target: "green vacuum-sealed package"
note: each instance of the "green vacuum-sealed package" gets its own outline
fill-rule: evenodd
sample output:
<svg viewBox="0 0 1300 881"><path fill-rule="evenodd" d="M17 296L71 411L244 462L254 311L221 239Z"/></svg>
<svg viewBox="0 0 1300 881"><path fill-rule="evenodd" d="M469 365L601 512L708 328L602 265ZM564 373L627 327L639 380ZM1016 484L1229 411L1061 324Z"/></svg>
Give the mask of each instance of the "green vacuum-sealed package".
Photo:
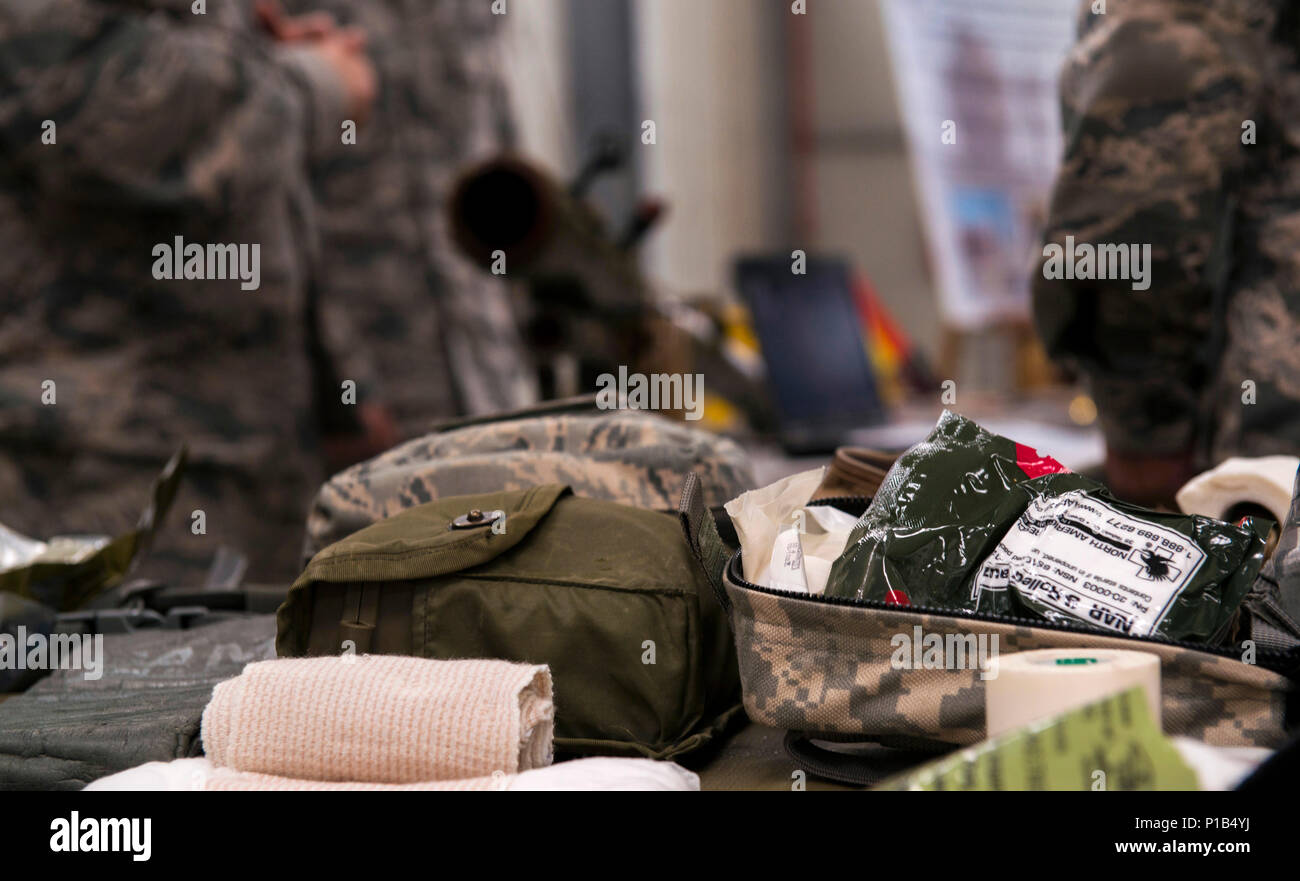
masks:
<svg viewBox="0 0 1300 881"><path fill-rule="evenodd" d="M1240 526L1202 516L1154 511L1117 500L1100 483L1070 471L1047 455L987 431L968 419L945 411L929 437L899 457L832 568L825 595L1008 617L1036 618L1132 636L1212 643L1225 636L1262 563L1269 522L1247 521Z"/></svg>

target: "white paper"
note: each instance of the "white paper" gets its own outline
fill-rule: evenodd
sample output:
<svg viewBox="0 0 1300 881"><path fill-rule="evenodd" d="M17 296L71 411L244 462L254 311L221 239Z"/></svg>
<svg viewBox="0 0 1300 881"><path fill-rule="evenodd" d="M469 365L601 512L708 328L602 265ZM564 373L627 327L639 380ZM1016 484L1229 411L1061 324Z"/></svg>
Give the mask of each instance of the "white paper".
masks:
<svg viewBox="0 0 1300 881"><path fill-rule="evenodd" d="M745 493L725 505L740 538L744 575L747 580L760 586L800 593L822 594L834 561L842 552L857 518L837 509L822 505L809 507L806 503L821 482L825 470L821 468L791 476L763 488Z"/></svg>

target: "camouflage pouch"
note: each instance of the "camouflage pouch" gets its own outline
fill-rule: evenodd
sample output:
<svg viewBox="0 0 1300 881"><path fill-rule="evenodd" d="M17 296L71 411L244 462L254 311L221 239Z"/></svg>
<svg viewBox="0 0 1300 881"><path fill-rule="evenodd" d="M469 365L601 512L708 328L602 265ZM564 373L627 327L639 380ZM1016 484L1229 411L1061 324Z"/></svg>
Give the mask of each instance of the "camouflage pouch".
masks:
<svg viewBox="0 0 1300 881"><path fill-rule="evenodd" d="M278 614L277 654L284 656L368 653L403 654L434 658L496 658L549 665L554 678L556 751L569 754L621 754L662 759L680 755L711 741L740 711L736 663L725 615L686 546L676 521L667 514L575 496L567 486L547 484L527 489L448 498L421 505L374 524L318 553L295 583Z"/></svg>
<svg viewBox="0 0 1300 881"><path fill-rule="evenodd" d="M592 410L532 416L513 414L461 426L415 439L337 474L321 487L309 512L304 561L331 544L383 518L424 503L448 496L522 489L546 483L568 484L576 495L667 513L674 512L686 473L696 472L710 489L705 503L717 507L755 484L746 455L734 442L654 415L631 411L598 411Z"/></svg>
<svg viewBox="0 0 1300 881"><path fill-rule="evenodd" d="M688 480L679 511L695 552L729 616L735 638L745 711L754 722L827 740L874 741L906 749L966 746L985 739L984 669L977 663L983 647L996 655L1042 648L1138 649L1159 655L1162 663L1162 707L1166 734L1191 736L1213 745L1280 747L1297 721L1296 680L1300 675L1300 654L1255 646L1254 658L1240 648L1215 648L1148 637L1114 636L1081 626L997 615L892 605L872 600L787 593L746 582L739 553L724 546L699 497L695 481ZM934 639L971 663L930 665L904 646L936 644Z"/></svg>

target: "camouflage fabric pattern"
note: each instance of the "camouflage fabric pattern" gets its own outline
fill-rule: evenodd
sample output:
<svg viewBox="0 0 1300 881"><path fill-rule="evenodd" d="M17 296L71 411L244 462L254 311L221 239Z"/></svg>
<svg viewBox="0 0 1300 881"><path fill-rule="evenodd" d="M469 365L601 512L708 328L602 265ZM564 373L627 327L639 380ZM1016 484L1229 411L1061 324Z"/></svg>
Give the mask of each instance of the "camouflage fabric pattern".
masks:
<svg viewBox="0 0 1300 881"><path fill-rule="evenodd" d="M898 634L913 635L918 624L924 634L997 634L999 655L1044 648L1139 649L1160 655L1162 664L1162 708L1164 729L1168 734L1189 736L1213 745L1279 747L1288 740L1284 725L1289 683L1285 676L1239 661L1174 646L990 622L862 607L772 595L725 581L725 589L732 604L731 621L737 647L744 706L751 720L770 726L843 738L860 737L913 746L922 741L966 746L985 739L984 684L976 670L893 669L891 639Z"/></svg>
<svg viewBox="0 0 1300 881"><path fill-rule="evenodd" d="M487 423L415 439L336 475L321 488L309 515L304 559L377 520L438 498L524 488L544 484L568 484L577 496L608 500L635 507L674 512L687 474L697 472L708 491L704 503L716 507L755 485L748 459L735 442L655 416L629 411L616 411L600 415L561 415Z"/></svg>
<svg viewBox="0 0 1300 881"><path fill-rule="evenodd" d="M307 279L316 256L307 173L308 157L336 138L343 99L331 82L282 53L252 26L251 3L209 3L207 15L193 15L188 0L14 0L0 10L0 280L0 521L35 538L77 531L112 534L133 523L155 474L183 441L189 443L191 467L173 517L159 533L154 573L172 578L201 572L219 544L231 545L251 555L250 578L284 579L294 572L302 513L317 482L312 385L318 376L307 354L310 327ZM187 244L260 244L260 288L244 291L237 279L155 280L153 245L173 245L177 235ZM198 508L207 515L206 536L192 533L188 514ZM45 120L55 123L56 143L41 143ZM55 403L42 400L46 380L54 382Z"/></svg>
<svg viewBox="0 0 1300 881"><path fill-rule="evenodd" d="M1037 274L1033 296L1036 322L1050 354L1077 367L1089 381L1109 447L1124 453L1172 454L1192 451L1204 459L1300 451L1300 230L1293 207L1300 194L1300 8L1277 0L1123 0L1094 15L1091 2L1080 2L1079 37L1060 79L1065 141L1063 162L1051 201L1045 242L1151 245L1150 288L1139 292L1129 280L1051 280Z"/></svg>
<svg viewBox="0 0 1300 881"><path fill-rule="evenodd" d="M405 438L427 434L433 421L460 414L496 412L521 406L536 398L504 284L462 260L449 239L446 204L456 173L464 165L500 151L509 139L508 108L498 58L498 25L505 19L480 0L288 0L286 8L294 12L328 11L339 21L366 29L368 52L379 76L379 94L370 119L357 131L356 142L330 154L311 171L323 241L320 286L322 317L333 350L342 354L341 376L355 380L363 392L390 407Z"/></svg>
<svg viewBox="0 0 1300 881"><path fill-rule="evenodd" d="M1300 471L1298 471L1293 488L1292 500L1276 546L1272 554L1262 568L1254 589L1267 594L1281 607L1277 612L1289 617L1292 631L1300 631L1300 593Z"/></svg>

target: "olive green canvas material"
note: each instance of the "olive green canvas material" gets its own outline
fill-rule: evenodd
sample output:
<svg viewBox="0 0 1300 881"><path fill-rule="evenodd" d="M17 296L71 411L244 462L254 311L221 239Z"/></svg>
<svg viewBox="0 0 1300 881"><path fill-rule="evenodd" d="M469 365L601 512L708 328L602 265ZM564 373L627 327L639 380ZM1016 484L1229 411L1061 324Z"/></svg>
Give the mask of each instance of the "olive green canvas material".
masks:
<svg viewBox="0 0 1300 881"><path fill-rule="evenodd" d="M901 607L847 598L831 598L781 592L745 582L738 552L723 546L691 479L683 494L680 513L695 550L729 615L736 645L745 712L754 722L833 740L872 740L898 747L965 746L985 739L984 672L976 664L928 666L910 663L911 653L900 662L900 645L919 636L937 635L946 644L983 639L1001 655L1041 648L1115 648L1153 652L1161 657L1163 723L1167 734L1191 736L1213 745L1280 747L1296 725L1296 681L1300 660L1295 650L1281 652L1247 645L1212 649L1150 638L1134 638L1010 617Z"/></svg>
<svg viewBox="0 0 1300 881"><path fill-rule="evenodd" d="M569 754L639 755L659 759L681 755L715 738L740 711L736 660L726 619L706 578L694 560L675 519L663 513L575 496L566 485L546 484L527 489L448 498L417 506L366 528L316 554L294 585L278 614L277 652L281 656L392 652L434 658L493 658L550 665L554 681L557 751Z"/></svg>

